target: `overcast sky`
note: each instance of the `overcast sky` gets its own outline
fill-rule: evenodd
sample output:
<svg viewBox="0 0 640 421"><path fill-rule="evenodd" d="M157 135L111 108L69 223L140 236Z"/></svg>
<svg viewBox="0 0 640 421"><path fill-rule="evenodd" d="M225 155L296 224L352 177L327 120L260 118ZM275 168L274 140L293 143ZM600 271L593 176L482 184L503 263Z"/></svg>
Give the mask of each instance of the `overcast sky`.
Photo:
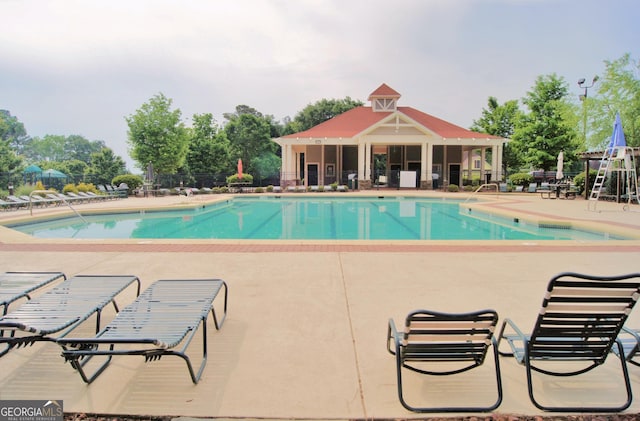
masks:
<svg viewBox="0 0 640 421"><path fill-rule="evenodd" d="M629 52L636 61L640 58L640 1L634 0L167 0L0 0L0 109L6 109L23 123L30 136L79 134L91 140L101 140L127 161L130 170L137 171L128 155L126 118L157 93L164 93L181 112L187 126L193 114L210 113L222 124L222 114L243 103L275 118L294 117L302 108L323 98L367 100L369 94L384 82L402 95L399 105L410 106L467 128L480 117L490 95L502 102L524 97L539 76L554 73L565 78L576 98L581 91L575 81L604 72L604 60L614 61Z"/></svg>

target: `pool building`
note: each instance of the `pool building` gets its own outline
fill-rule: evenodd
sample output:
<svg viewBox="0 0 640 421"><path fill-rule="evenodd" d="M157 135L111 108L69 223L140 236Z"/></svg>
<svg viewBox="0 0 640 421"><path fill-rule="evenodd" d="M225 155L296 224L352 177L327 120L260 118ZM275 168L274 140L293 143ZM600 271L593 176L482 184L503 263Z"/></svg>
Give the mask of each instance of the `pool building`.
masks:
<svg viewBox="0 0 640 421"><path fill-rule="evenodd" d="M483 181L502 180L502 148L509 139L468 130L411 107L397 106L401 95L386 84L382 84L369 95L370 106L362 106L354 108L307 130L273 139L282 149L281 186L302 185L306 186L356 183L359 189L368 189L378 185L427 189L434 188L434 177L442 187L451 184L462 185L463 181L478 178Z"/></svg>

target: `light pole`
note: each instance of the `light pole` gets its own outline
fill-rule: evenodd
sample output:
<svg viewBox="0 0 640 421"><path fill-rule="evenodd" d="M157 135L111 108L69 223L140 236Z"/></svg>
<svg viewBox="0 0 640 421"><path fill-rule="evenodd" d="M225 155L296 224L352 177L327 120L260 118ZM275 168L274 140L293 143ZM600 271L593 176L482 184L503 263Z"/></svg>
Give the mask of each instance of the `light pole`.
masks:
<svg viewBox="0 0 640 421"><path fill-rule="evenodd" d="M584 89L584 94L578 96L583 103L583 131L585 146L587 141L587 113L586 102L588 95L588 89L593 87L599 78L596 74L592 80L591 85L586 85L586 81L585 78L580 78L578 81L578 86ZM585 199L589 198L590 192L589 161L588 158L586 162L585 173Z"/></svg>
<svg viewBox="0 0 640 421"><path fill-rule="evenodd" d="M579 95L579 99L583 102L583 131L585 143L587 139L587 115L586 102L588 95L588 89L592 88L598 80L599 78L596 74L592 80L591 84L587 86L585 78L580 78L578 81L578 86L584 90L584 94Z"/></svg>

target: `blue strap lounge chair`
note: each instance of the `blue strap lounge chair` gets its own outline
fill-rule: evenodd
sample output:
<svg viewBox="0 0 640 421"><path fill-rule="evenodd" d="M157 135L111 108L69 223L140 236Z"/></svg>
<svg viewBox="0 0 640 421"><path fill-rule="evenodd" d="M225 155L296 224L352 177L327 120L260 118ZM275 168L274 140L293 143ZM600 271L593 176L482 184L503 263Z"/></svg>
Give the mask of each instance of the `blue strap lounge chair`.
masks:
<svg viewBox="0 0 640 421"><path fill-rule="evenodd" d="M207 336L206 321L210 312L216 329L220 329L226 317L228 288L226 283L219 279L197 279L195 280L160 280L155 282L148 288L131 304L120 311L113 321L92 338L63 338L57 342L63 349L62 354L86 383L91 383L105 370L113 357L117 355L136 355L143 356L146 362L157 360L166 355L178 356L185 361L193 383L197 384L205 368L207 357ZM189 357L186 352L198 329L202 330L203 339L202 359L196 372ZM94 356L102 356L106 358L102 363L95 364L92 373L86 373L84 367ZM223 313L221 317L217 315L214 306L214 300L223 289Z"/></svg>
<svg viewBox="0 0 640 421"><path fill-rule="evenodd" d="M398 331L393 320L389 320L387 339L387 351L396 356L397 385L398 395L401 403L406 409L416 412L488 412L498 407L502 401L502 386L499 361L496 341L493 334L498 321L498 314L493 309L461 314L452 314L423 310L411 312L406 318L403 331ZM417 407L409 404L404 397L402 374L402 370L406 369L423 374L437 376L458 374L483 365L489 348L493 344L493 349L497 394L496 401L486 406L466 406L444 407L435 403L430 406Z"/></svg>
<svg viewBox="0 0 640 421"><path fill-rule="evenodd" d="M5 272L0 275L0 307L2 307L2 316L7 314L9 305L23 298L28 300L31 299L30 294L39 289L57 280L62 280L66 279L66 275L61 272Z"/></svg>
<svg viewBox="0 0 640 421"><path fill-rule="evenodd" d="M91 316L96 314L96 333L100 328L100 316L103 308L112 302L117 312L118 307L115 301L116 296L130 285L137 284L137 296L140 291L140 281L136 276L124 275L78 275L68 279L42 294L26 302L19 307L0 318L0 330L10 335L0 336L0 342L4 347L0 352L0 356L5 355L11 348L31 345L39 341L52 341L65 336Z"/></svg>
<svg viewBox="0 0 640 421"><path fill-rule="evenodd" d="M505 318L497 341L506 340L512 352L499 351L501 355L512 356L526 368L527 381L530 399L537 408L547 411L576 412L618 412L630 407L632 396L629 375L624 357L620 358L623 381L626 389L626 402L600 406L592 402L581 402L579 398L580 388L576 388L576 397L573 401L573 405L561 406L541 402L536 396L532 379L534 372L544 375L562 377L580 375L603 365L613 349L619 356L623 355L623 346L618 336L640 294L640 273L617 276L595 276L566 272L554 276L549 283L542 304L531 334L524 334L513 321ZM566 389L571 391L573 384ZM555 382L558 387L563 383Z"/></svg>

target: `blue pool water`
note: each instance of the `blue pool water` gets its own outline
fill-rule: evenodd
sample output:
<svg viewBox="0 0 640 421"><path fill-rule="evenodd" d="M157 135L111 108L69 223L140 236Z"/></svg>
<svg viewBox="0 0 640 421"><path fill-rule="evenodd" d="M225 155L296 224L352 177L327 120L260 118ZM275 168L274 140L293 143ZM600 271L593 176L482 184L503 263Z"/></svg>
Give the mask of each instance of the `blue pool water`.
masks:
<svg viewBox="0 0 640 421"><path fill-rule="evenodd" d="M459 206L460 202L452 200L412 198L294 198L264 196L256 198L237 198L213 205L178 211L142 211L120 214L85 215L86 224L76 216L44 222L11 226L16 230L41 238L130 239L267 239L412 240L596 240L620 239L605 233L598 233L562 228L545 228L515 220L474 213Z"/></svg>

